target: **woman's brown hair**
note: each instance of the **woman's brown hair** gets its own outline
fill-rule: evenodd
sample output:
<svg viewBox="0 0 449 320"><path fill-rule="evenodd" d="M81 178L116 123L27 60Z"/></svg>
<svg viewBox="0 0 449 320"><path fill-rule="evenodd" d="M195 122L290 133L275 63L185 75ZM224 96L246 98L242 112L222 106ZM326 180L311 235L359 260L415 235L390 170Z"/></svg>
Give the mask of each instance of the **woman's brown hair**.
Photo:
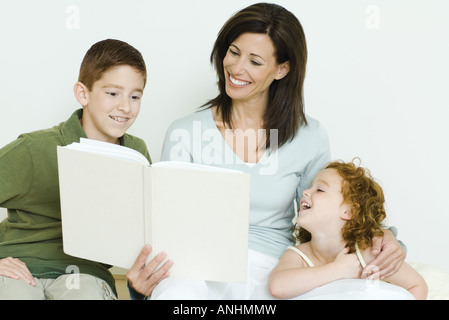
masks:
<svg viewBox="0 0 449 320"><path fill-rule="evenodd" d="M232 128L231 119L232 100L226 93L223 60L231 43L244 33L266 34L270 37L276 50L275 54L278 65L289 61L290 71L285 77L272 83L269 92L269 101L263 117L264 125L267 135L265 147L270 148L270 129L278 129L278 147L293 139L301 125L307 125L304 109L303 86L306 71L307 53L306 40L300 21L290 12L277 4L259 3L250 6L238 12L227 21L219 33L211 54L211 62L215 67L218 77L219 95L202 106L217 106L217 111L221 112L223 123Z"/></svg>

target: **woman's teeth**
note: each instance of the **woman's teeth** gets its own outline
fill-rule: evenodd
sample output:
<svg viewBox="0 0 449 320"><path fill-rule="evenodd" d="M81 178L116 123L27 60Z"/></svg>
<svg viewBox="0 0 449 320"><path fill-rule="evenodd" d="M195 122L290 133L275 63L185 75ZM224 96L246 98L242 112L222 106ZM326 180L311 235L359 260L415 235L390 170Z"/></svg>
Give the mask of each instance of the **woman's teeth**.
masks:
<svg viewBox="0 0 449 320"><path fill-rule="evenodd" d="M250 84L250 82L246 82L242 81L236 79L231 76L230 77L230 81L234 84L238 86L244 86Z"/></svg>

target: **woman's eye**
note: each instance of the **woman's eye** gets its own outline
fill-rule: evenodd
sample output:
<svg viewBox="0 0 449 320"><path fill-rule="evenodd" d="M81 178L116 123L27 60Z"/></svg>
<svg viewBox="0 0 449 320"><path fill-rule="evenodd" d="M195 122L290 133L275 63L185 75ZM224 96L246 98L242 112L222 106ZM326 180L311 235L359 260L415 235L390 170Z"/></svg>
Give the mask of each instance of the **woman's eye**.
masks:
<svg viewBox="0 0 449 320"><path fill-rule="evenodd" d="M261 66L262 64L254 60L251 60L251 63L255 66Z"/></svg>
<svg viewBox="0 0 449 320"><path fill-rule="evenodd" d="M239 53L231 49L229 49L229 53L230 51L231 55L235 56L239 55L237 54Z"/></svg>

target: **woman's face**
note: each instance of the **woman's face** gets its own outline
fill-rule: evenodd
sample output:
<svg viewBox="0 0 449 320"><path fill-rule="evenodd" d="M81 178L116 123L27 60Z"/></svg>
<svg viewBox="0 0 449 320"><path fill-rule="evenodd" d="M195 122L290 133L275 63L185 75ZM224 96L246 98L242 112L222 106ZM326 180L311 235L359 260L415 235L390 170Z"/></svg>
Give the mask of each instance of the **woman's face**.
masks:
<svg viewBox="0 0 449 320"><path fill-rule="evenodd" d="M280 64L276 63L275 49L270 37L264 34L248 33L244 33L237 38L229 47L223 62L226 84L226 92L230 98L236 101L262 103L268 103L268 91L271 84L274 80L279 80L285 76L289 70L289 63L287 62Z"/></svg>

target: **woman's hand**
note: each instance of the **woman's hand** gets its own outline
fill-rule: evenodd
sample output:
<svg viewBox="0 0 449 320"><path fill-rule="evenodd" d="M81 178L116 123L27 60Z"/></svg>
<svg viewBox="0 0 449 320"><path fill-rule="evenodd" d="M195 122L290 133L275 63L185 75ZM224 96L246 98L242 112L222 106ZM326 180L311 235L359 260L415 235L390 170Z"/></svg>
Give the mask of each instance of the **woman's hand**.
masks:
<svg viewBox="0 0 449 320"><path fill-rule="evenodd" d="M157 255L146 265L146 261L152 249L151 245L146 245L140 253L134 264L127 273L127 279L131 287L139 293L147 297L151 295L156 285L162 280L169 276L169 270L174 263L170 260L166 261L157 271L155 271L159 265L163 262L167 255L162 252Z"/></svg>
<svg viewBox="0 0 449 320"><path fill-rule="evenodd" d="M18 259L9 257L8 258L0 259L0 276L2 276L17 280L21 279L30 285L35 286L36 284L32 275L25 263Z"/></svg>
<svg viewBox="0 0 449 320"><path fill-rule="evenodd" d="M390 230L384 230L384 237L377 237L373 238L373 244L371 253L377 257L369 263L362 273L362 278L369 276L382 279L388 277L397 272L405 260L406 254L404 250L393 234Z"/></svg>

